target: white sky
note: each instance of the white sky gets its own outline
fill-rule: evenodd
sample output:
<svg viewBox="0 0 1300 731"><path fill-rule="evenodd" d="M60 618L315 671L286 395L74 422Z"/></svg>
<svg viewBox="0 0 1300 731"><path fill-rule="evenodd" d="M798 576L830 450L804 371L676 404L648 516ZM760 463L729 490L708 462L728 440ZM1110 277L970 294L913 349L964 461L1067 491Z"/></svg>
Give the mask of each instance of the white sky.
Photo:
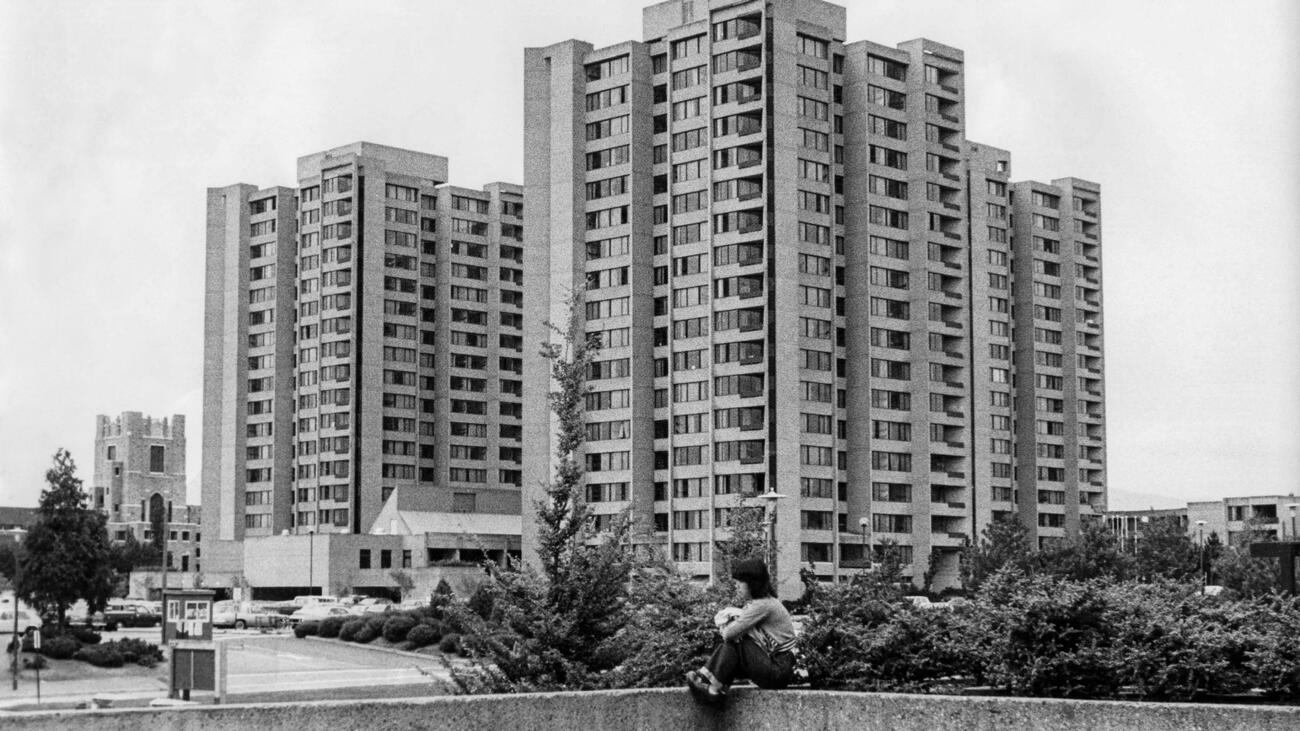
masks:
<svg viewBox="0 0 1300 731"><path fill-rule="evenodd" d="M184 413L189 421L189 493L196 502L200 463L205 188L238 182L293 185L296 157L361 139L449 156L456 185L522 180L522 49L577 37L601 46L640 37L640 1L176 2L0 0L0 505L35 505L51 455L61 445L71 450L89 484L95 414L136 410L157 416ZM1078 176L1102 184L1107 418L1112 507L1235 495L1289 493L1300 487L1300 401L1297 203L1300 199L1300 4L1288 0L1199 1L850 0L848 38L889 44L924 36L966 52L968 136L1012 151L1015 179Z"/></svg>

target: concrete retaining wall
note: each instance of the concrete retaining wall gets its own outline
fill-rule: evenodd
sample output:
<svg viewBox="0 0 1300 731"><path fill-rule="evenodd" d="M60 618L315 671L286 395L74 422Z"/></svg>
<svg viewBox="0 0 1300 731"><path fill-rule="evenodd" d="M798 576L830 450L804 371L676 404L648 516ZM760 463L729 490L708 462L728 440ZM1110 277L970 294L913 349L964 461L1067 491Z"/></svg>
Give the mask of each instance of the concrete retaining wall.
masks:
<svg viewBox="0 0 1300 731"><path fill-rule="evenodd" d="M724 711L698 707L682 688L597 692L464 697L444 696L408 699L185 707L161 710L140 709L0 714L0 727L25 731L88 728L106 731L139 731L142 727L190 730L256 728L260 731L364 728L368 731L426 728L449 729L623 729L652 731L680 729L827 729L929 731L934 729L995 730L1051 728L1055 731L1099 731L1140 728L1157 731L1194 729L1272 731L1293 731L1300 727L1300 707L1185 704L847 693L790 690L784 691L736 690Z"/></svg>

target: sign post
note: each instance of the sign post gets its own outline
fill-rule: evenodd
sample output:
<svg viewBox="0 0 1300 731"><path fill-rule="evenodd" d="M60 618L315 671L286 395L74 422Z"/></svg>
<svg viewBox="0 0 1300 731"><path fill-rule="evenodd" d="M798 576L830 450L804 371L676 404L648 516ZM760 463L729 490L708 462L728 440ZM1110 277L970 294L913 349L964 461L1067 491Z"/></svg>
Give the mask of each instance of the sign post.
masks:
<svg viewBox="0 0 1300 731"><path fill-rule="evenodd" d="M39 628L33 631L33 646L36 656L34 660L34 664L36 673L36 685L37 703L41 703L41 692L40 671L43 659L40 652L41 648L41 632Z"/></svg>

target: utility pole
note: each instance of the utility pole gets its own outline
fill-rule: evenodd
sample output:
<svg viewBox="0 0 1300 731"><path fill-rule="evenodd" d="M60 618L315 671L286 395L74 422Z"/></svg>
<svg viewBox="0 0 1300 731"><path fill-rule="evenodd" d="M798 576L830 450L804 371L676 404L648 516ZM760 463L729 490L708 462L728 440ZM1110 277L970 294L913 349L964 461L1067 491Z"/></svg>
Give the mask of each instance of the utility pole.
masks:
<svg viewBox="0 0 1300 731"><path fill-rule="evenodd" d="M162 517L161 526L162 533L161 538L161 561L162 565L160 595L161 610L162 618L159 623L160 632L162 637L161 642L166 643L167 605L166 591L168 578L169 555L168 557L169 517L168 513L164 512Z"/></svg>
<svg viewBox="0 0 1300 731"><path fill-rule="evenodd" d="M12 663L12 689L16 691L18 687L18 658L21 647L18 631L19 624L18 599L18 587L21 576L21 558L16 550L14 554L15 564L13 583L13 633L10 648L13 652Z"/></svg>

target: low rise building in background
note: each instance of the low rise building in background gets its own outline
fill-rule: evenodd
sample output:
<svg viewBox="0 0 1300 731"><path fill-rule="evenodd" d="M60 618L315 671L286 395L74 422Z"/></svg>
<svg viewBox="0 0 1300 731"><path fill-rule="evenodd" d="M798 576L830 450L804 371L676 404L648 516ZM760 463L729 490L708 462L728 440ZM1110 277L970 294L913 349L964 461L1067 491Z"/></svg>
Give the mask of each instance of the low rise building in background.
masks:
<svg viewBox="0 0 1300 731"><path fill-rule="evenodd" d="M1198 542L1215 536L1226 545L1239 545L1261 540L1294 541L1300 540L1298 521L1300 510L1300 498L1292 494L1236 497L1229 497L1219 500L1190 502L1184 508L1110 511L1105 516L1106 524L1117 536L1125 548L1135 547L1141 540L1144 530L1153 522L1163 520L1176 520L1190 538Z"/></svg>

